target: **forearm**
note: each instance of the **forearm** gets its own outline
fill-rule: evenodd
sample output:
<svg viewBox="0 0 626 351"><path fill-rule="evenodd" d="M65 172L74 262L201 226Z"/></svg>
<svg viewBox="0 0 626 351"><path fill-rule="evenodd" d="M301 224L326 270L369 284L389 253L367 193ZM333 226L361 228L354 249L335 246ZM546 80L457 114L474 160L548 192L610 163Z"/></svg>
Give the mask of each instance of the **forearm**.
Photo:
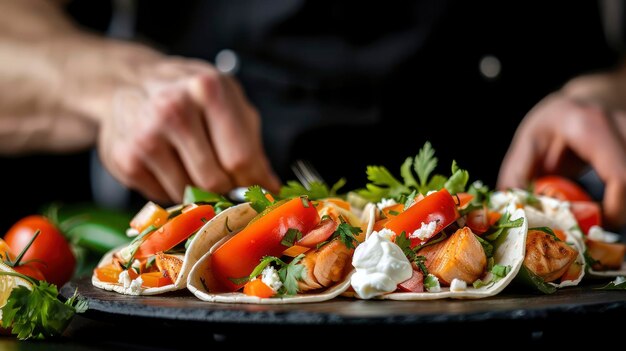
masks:
<svg viewBox="0 0 626 351"><path fill-rule="evenodd" d="M46 0L0 0L0 100L0 153L11 153L41 150L62 151L82 148L94 144L99 122L111 115L112 100L115 90L122 86L134 86L139 78L141 64L157 59L160 55L153 51L134 44L119 42L98 37L82 31L71 23L57 7Z"/></svg>

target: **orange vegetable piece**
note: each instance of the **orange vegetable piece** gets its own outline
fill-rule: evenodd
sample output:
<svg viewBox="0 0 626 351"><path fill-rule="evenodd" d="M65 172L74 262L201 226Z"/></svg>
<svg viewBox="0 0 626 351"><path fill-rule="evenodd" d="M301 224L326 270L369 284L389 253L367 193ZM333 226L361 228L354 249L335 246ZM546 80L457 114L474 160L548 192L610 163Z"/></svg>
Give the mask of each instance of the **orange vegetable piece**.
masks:
<svg viewBox="0 0 626 351"><path fill-rule="evenodd" d="M261 279L256 279L251 281L250 281L244 285L243 293L250 296L256 296L262 298L268 298L274 295L276 293L269 286L263 283Z"/></svg>

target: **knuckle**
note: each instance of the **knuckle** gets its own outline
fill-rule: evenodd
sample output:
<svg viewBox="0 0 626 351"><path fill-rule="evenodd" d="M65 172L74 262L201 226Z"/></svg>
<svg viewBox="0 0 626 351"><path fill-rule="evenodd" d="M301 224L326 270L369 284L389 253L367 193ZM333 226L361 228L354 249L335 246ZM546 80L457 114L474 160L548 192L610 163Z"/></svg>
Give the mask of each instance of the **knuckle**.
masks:
<svg viewBox="0 0 626 351"><path fill-rule="evenodd" d="M222 162L225 169L230 173L236 173L245 171L252 165L253 161L253 154L249 151L242 151L233 154Z"/></svg>
<svg viewBox="0 0 626 351"><path fill-rule="evenodd" d="M225 192L229 190L230 182L226 176L222 174L217 173L213 173L210 177L205 177L197 184L204 188L210 191L219 192Z"/></svg>
<svg viewBox="0 0 626 351"><path fill-rule="evenodd" d="M142 177L144 173L143 166L142 158L138 154L133 152L126 153L126 155L119 159L119 164L122 175L123 181L128 185L132 186L136 185L136 180Z"/></svg>
<svg viewBox="0 0 626 351"><path fill-rule="evenodd" d="M199 74L194 78L196 85L200 90L202 96L209 97L215 94L222 85L220 73L214 70L210 70Z"/></svg>
<svg viewBox="0 0 626 351"><path fill-rule="evenodd" d="M185 103L183 95L180 93L169 93L167 94L159 94L154 100L154 108L156 116L156 122L161 126L168 126L184 124L185 120Z"/></svg>
<svg viewBox="0 0 626 351"><path fill-rule="evenodd" d="M160 152L160 142L158 137L154 133L148 132L142 132L135 135L133 139L133 144L136 151L141 155L154 155ZM131 154L135 156L135 153Z"/></svg>

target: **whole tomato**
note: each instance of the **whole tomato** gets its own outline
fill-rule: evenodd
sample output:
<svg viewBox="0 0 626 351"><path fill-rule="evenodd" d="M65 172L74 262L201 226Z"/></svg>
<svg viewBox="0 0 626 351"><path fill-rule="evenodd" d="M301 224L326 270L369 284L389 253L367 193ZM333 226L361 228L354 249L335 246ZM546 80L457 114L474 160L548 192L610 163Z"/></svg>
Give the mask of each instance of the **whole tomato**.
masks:
<svg viewBox="0 0 626 351"><path fill-rule="evenodd" d="M32 215L22 219L12 226L7 233L4 238L14 254L21 252L27 245L37 230L40 230L40 234L22 258L22 262L26 262L32 260L37 260L29 264L41 271L48 282L55 284L59 287L69 281L73 274L76 264L76 260L72 252L68 243L58 229L45 217L38 215Z"/></svg>

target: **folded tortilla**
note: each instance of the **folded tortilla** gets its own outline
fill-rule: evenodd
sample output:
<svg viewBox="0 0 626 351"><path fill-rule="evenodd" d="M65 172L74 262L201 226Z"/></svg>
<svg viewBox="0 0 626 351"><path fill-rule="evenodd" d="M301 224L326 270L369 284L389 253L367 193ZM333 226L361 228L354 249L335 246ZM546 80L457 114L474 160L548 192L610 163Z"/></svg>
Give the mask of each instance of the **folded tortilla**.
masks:
<svg viewBox="0 0 626 351"><path fill-rule="evenodd" d="M217 243L201 257L191 270L188 277L187 284L188 289L197 297L202 300L211 302L261 304L286 304L319 302L329 300L341 294L349 288L351 271L344 280L322 291L315 293L304 293L291 296L264 298L246 295L241 292L213 292L209 290L214 280L211 268L211 254L222 244L245 227L257 214L248 204L244 203L231 208L230 212L218 215L211 225L207 225L205 235L214 238ZM373 226L373 219L367 218L369 227ZM225 224L227 220L232 233L229 232Z"/></svg>
<svg viewBox="0 0 626 351"><path fill-rule="evenodd" d="M216 222L219 222L221 226L225 228L225 222L218 219L223 215L233 217L231 213L241 213L241 211L234 208L228 208L210 220L200 228L195 236L192 240L184 255L174 255L183 260L181 270L175 282L169 285L153 288L142 288L139 295L156 295L172 291L180 290L185 288L187 284L187 278L194 264L217 242L223 237L222 232L216 234ZM95 274L92 277L92 284L96 287L107 290L129 295L137 295L129 288L125 288L121 283L110 283L100 281ZM98 264L98 267L106 266L111 263L113 255L126 246L121 246L105 254Z"/></svg>

